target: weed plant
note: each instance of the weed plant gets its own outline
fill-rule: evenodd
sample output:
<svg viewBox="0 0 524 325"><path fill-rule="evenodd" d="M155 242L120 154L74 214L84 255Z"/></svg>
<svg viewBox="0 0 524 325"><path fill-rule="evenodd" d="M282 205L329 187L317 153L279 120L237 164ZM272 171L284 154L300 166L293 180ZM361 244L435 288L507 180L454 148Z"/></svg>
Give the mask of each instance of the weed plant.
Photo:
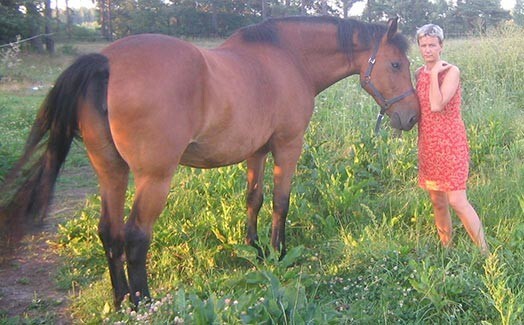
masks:
<svg viewBox="0 0 524 325"><path fill-rule="evenodd" d="M166 207L155 227L148 262L153 301L133 311L128 304L118 311L112 309L111 286L102 247L96 233L100 205L99 196L92 196L73 220L61 226L57 246L67 262L58 276L58 281L72 292L71 313L77 323L152 324L412 324L422 323L515 324L524 322L524 166L524 101L524 52L520 46L524 40L524 32L507 29L487 38L446 41L445 59L459 66L462 74L463 112L471 148L471 164L468 195L484 223L492 254L484 258L472 243L458 220L454 219L454 247L446 250L439 245L428 196L417 185L416 130L395 138L387 124L378 136L372 133L378 106L360 87L356 77L344 80L319 95L295 177L287 225L288 255L280 262L273 251L264 261L257 260L255 251L245 244L245 164L210 170L200 170L180 167L174 178ZM266 200L259 217L260 244L269 248L271 213L271 161L267 169L265 188ZM422 63L414 47L411 55L413 70ZM130 187L126 206L128 213L132 203L133 191Z"/></svg>
<svg viewBox="0 0 524 325"><path fill-rule="evenodd" d="M20 43L21 37L19 34L16 38L16 42L8 44L9 45L0 48L0 81L4 76L9 68L11 69L19 64L21 60L20 57Z"/></svg>

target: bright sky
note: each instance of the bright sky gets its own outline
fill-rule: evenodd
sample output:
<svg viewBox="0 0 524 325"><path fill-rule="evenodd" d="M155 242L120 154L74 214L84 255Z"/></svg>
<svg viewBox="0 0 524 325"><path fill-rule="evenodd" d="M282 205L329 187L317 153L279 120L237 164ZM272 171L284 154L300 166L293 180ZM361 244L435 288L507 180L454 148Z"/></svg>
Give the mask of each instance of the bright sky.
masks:
<svg viewBox="0 0 524 325"><path fill-rule="evenodd" d="M74 8L86 7L90 8L95 6L92 0L69 0L69 7ZM350 12L357 14L361 13L365 5L365 1L362 1L355 4ZM515 4L515 0L501 0L501 5L503 9L509 10L513 8ZM55 7L54 3L57 1L60 7L65 7L65 0L54 0L52 2L52 6Z"/></svg>
<svg viewBox="0 0 524 325"><path fill-rule="evenodd" d="M84 7L89 8L93 8L96 6L95 5L92 0L70 0L68 1L70 9L71 8L79 8ZM65 0L51 0L51 6L54 8L57 1L60 8L65 8Z"/></svg>
<svg viewBox="0 0 524 325"><path fill-rule="evenodd" d="M366 1L362 1L356 3L352 6L350 12L349 10L349 15L352 16L357 16L361 14L365 8Z"/></svg>
<svg viewBox="0 0 524 325"><path fill-rule="evenodd" d="M502 8L508 10L512 9L515 5L516 0L501 0L501 4Z"/></svg>

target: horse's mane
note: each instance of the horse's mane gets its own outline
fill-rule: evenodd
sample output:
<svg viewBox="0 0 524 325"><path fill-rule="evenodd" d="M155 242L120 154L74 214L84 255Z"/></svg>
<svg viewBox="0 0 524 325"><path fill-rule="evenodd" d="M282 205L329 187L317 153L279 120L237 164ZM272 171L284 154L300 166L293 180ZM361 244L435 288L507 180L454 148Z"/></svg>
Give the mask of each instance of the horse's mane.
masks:
<svg viewBox="0 0 524 325"><path fill-rule="evenodd" d="M275 46L280 46L281 39L280 38L278 23L291 23L298 22L332 24L338 27L338 42L341 50L351 55L354 47L353 40L353 36L356 32L359 41L366 48L373 46L372 41L383 37L387 30L387 26L380 24L363 22L353 19L342 19L337 17L323 16L292 16L294 17L272 18L266 20L261 23L244 27L239 31L244 41L249 42L259 42L268 43ZM389 41L406 55L409 48L409 43L406 37L398 33Z"/></svg>

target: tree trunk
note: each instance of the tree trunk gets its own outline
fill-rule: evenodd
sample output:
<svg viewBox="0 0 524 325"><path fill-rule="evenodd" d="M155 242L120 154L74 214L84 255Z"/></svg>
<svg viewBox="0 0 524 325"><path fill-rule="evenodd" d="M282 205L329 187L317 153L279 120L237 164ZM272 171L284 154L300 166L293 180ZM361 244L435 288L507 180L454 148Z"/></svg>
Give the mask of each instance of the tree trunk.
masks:
<svg viewBox="0 0 524 325"><path fill-rule="evenodd" d="M100 20L102 34L106 40L111 41L113 40L112 29L111 17L112 15L112 9L111 0L96 0L98 1Z"/></svg>
<svg viewBox="0 0 524 325"><path fill-rule="evenodd" d="M42 40L39 36L41 33L40 25L41 21L41 17L37 7L35 3L30 1L26 1L25 5L27 12L27 19L29 20L28 24L29 30L29 37L33 37L30 42L34 50L41 54L44 50Z"/></svg>
<svg viewBox="0 0 524 325"><path fill-rule="evenodd" d="M107 13L108 31L108 39L109 41L113 41L112 22L112 5L111 0L107 0Z"/></svg>
<svg viewBox="0 0 524 325"><path fill-rule="evenodd" d="M261 0L262 19L265 20L267 17L267 0Z"/></svg>
<svg viewBox="0 0 524 325"><path fill-rule="evenodd" d="M52 14L51 1L49 0L45 0L45 32L46 36L45 37L45 41L46 49L49 54L54 54L55 52L55 47L54 40L51 34L52 32L52 27L51 29L53 19Z"/></svg>
<svg viewBox="0 0 524 325"><path fill-rule="evenodd" d="M105 0L97 0L98 5L100 25L101 31L103 37L106 38L106 30L105 11Z"/></svg>
<svg viewBox="0 0 524 325"><path fill-rule="evenodd" d="M66 30L67 38L70 39L72 38L72 28L71 15L71 11L69 7L69 0L65 0L65 4L66 6L65 10L66 16Z"/></svg>
<svg viewBox="0 0 524 325"><path fill-rule="evenodd" d="M217 36L218 34L218 26L217 9L216 0L212 0L211 2L212 16L211 14L212 23L212 27L214 35Z"/></svg>

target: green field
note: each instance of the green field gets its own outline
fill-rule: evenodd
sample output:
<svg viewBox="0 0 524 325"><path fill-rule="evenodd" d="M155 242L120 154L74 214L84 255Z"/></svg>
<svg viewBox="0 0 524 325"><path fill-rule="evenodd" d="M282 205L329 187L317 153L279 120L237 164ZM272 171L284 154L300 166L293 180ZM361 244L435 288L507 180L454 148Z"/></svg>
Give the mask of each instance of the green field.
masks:
<svg viewBox="0 0 524 325"><path fill-rule="evenodd" d="M428 196L417 185L416 129L396 139L387 125L378 137L372 133L378 106L360 87L356 76L339 82L319 95L295 178L287 224L288 254L281 262L272 255L262 262L257 260L254 250L244 245L246 164L211 170L200 170L181 167L173 179L168 203L156 226L148 262L153 302L133 312L128 305L116 313L112 308L111 285L101 244L96 233L100 204L99 196L92 196L74 218L61 226L56 245L65 263L56 279L71 295L70 311L76 323L106 323L201 324L377 324L418 323L511 324L524 323L524 163L524 55L522 30L507 30L483 38L447 41L443 58L461 68L463 85L463 117L466 123L471 149L471 164L468 195L483 221L492 254L485 259L474 246L459 222L455 217L454 247L446 250L440 247ZM0 83L0 178L20 152L35 112L47 89L33 91L21 86L10 89L9 85L49 84L63 67L59 60L30 56L10 71L12 79ZM259 217L259 233L262 245L268 246L271 214L271 167L269 163L265 188L266 200ZM80 144L69 158L66 169L87 164ZM422 63L414 46L410 55L413 70ZM132 203L133 191L130 187L127 204L128 212Z"/></svg>

